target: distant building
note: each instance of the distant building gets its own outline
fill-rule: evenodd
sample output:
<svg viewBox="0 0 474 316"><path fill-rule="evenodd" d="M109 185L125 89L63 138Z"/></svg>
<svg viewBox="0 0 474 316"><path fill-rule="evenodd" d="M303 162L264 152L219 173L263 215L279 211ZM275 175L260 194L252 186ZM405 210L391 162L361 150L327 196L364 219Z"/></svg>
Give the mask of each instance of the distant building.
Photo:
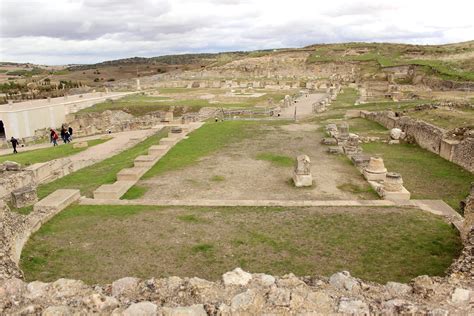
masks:
<svg viewBox="0 0 474 316"><path fill-rule="evenodd" d="M22 138L34 136L37 129L56 128L65 123L66 115L77 112L82 109L89 107L109 99L118 99L126 95L132 94L134 92L107 93L96 92L92 93L55 98L36 100L0 105L0 139L8 139L12 136L16 138Z"/></svg>

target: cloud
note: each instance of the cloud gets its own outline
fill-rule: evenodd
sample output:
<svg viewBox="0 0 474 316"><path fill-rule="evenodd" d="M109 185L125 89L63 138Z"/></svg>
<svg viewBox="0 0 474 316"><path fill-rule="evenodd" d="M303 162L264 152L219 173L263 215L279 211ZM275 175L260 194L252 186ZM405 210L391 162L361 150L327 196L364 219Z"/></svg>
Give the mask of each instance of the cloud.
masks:
<svg viewBox="0 0 474 316"><path fill-rule="evenodd" d="M1 0L0 5L0 61L25 61L50 64L79 63L90 63L133 56L154 56L166 54L197 52L215 52L225 50L245 50L303 46L322 42L368 41L399 42L433 44L471 40L474 33L474 26L470 15L474 8L471 0L452 0L449 4L436 2L404 0L393 1L375 0L298 0L286 1L264 0L144 0L140 1L120 0Z"/></svg>

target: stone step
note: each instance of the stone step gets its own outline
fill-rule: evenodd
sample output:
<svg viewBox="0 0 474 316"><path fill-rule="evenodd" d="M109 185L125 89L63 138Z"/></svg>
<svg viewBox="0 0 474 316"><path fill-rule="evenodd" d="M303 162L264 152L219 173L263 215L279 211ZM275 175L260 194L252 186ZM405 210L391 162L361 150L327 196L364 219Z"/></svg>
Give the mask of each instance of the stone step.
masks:
<svg viewBox="0 0 474 316"><path fill-rule="evenodd" d="M134 181L118 181L112 184L106 184L99 187L99 188L94 191L94 199L120 199L120 197L126 193L136 182Z"/></svg>
<svg viewBox="0 0 474 316"><path fill-rule="evenodd" d="M159 144L162 145L166 145L170 147L171 147L176 144L178 140L173 138L170 138L166 137L168 138L163 138L161 139Z"/></svg>
<svg viewBox="0 0 474 316"><path fill-rule="evenodd" d="M34 211L51 212L53 215L67 207L71 204L79 200L80 196L80 191L76 189L59 189L49 195L34 205Z"/></svg>
<svg viewBox="0 0 474 316"><path fill-rule="evenodd" d="M155 154L153 155L146 155L138 156L134 161L134 166L137 168L150 168L163 156L160 154Z"/></svg>
<svg viewBox="0 0 474 316"><path fill-rule="evenodd" d="M160 154L164 155L169 149L170 147L167 145L154 145L149 148L148 153L150 155L156 155Z"/></svg>
<svg viewBox="0 0 474 316"><path fill-rule="evenodd" d="M117 175L117 180L120 181L137 181L146 173L147 169L148 168L136 167L132 167L134 168L130 168L122 169Z"/></svg>

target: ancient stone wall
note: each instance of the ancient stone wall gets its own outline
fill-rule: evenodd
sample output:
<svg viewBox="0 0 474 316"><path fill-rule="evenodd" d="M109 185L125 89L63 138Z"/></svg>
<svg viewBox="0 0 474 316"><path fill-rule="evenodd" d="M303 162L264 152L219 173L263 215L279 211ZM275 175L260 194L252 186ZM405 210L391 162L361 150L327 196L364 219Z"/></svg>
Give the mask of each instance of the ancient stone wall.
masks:
<svg viewBox="0 0 474 316"><path fill-rule="evenodd" d="M10 193L15 190L27 186L36 185L35 177L33 172L29 170L24 170L20 171L8 171L0 172L0 199L10 199Z"/></svg>
<svg viewBox="0 0 474 316"><path fill-rule="evenodd" d="M401 129L406 133L407 137L412 139L421 147L439 155L444 158L474 173L474 146L474 136L470 132L466 132L462 140L451 139L449 133L443 129L425 122L411 118L407 116L397 117L394 112L389 111L377 112L361 111L361 116L377 122L388 129L391 129L396 127Z"/></svg>

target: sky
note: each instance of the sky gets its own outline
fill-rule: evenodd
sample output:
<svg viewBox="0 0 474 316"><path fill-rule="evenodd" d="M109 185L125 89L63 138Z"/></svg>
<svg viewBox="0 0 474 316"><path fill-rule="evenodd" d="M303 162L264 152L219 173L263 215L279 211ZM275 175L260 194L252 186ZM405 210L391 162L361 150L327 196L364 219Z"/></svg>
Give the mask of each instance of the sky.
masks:
<svg viewBox="0 0 474 316"><path fill-rule="evenodd" d="M417 0L179 0L0 0L0 61L25 62L53 65L91 63L136 56L149 57L181 53L216 52L298 47L319 43L360 42L391 42L421 44L440 44L474 40L474 0L429 1Z"/></svg>

